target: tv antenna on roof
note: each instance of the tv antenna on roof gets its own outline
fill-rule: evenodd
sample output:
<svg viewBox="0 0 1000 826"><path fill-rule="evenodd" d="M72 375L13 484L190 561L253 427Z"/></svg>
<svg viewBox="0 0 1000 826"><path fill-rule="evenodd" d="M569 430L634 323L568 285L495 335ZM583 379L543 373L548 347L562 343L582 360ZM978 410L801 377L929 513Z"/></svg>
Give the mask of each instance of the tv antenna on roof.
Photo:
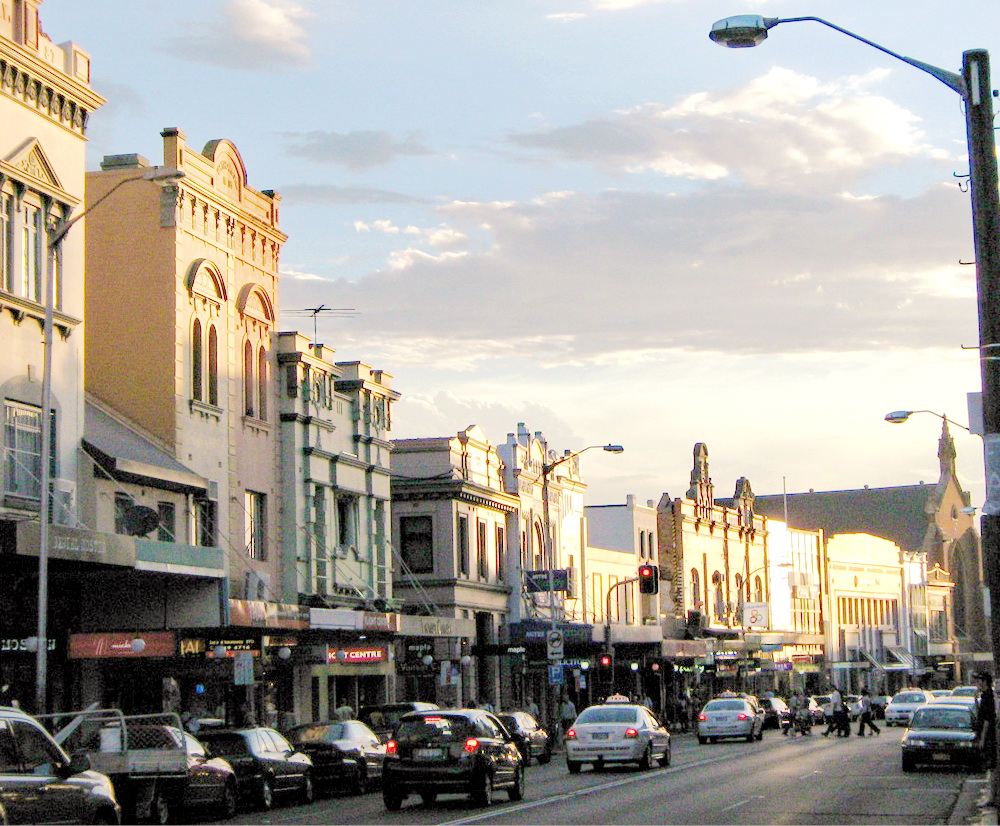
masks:
<svg viewBox="0 0 1000 826"><path fill-rule="evenodd" d="M318 307L299 310L293 310L281 313L281 315L297 318L306 318L311 317L313 321L314 333L312 343L314 347L317 343L318 339L317 334L317 320L320 314L331 314L336 317L353 317L360 313L353 308L333 308L320 304Z"/></svg>

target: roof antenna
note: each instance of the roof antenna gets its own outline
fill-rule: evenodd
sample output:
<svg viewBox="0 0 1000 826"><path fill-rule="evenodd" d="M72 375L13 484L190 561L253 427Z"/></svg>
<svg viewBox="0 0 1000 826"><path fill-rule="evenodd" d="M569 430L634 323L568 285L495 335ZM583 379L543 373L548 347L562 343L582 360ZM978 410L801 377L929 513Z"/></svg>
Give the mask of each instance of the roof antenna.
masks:
<svg viewBox="0 0 1000 826"><path fill-rule="evenodd" d="M311 317L313 321L314 333L311 347L316 348L318 339L317 319L321 313L332 314L336 317L351 317L361 314L353 308L333 308L320 304L318 307L299 310L294 310L282 313L281 315L293 317L306 318Z"/></svg>

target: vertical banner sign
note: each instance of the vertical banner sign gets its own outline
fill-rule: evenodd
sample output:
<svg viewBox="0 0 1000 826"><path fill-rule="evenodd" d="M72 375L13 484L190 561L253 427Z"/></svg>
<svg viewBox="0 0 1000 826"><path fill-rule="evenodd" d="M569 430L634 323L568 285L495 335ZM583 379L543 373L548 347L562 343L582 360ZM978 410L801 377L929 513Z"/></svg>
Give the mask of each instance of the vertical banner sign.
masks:
<svg viewBox="0 0 1000 826"><path fill-rule="evenodd" d="M254 662L252 653L248 651L238 651L233 658L234 668L234 685L252 685L254 682Z"/></svg>

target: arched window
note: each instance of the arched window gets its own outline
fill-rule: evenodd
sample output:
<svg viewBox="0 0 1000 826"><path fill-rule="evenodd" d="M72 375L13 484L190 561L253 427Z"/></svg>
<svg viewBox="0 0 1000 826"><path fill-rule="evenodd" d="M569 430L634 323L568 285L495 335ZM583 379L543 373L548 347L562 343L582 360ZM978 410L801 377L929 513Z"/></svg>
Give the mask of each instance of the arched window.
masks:
<svg viewBox="0 0 1000 826"><path fill-rule="evenodd" d="M268 396L267 392L268 372L268 368L266 352L262 345L258 352L257 369L258 417L262 420L267 421L267 408Z"/></svg>
<svg viewBox="0 0 1000 826"><path fill-rule="evenodd" d="M719 622L724 621L726 613L726 607L725 596L723 590L723 576L718 570L712 573L712 582L714 586L714 604L713 609L715 617Z"/></svg>
<svg viewBox="0 0 1000 826"><path fill-rule="evenodd" d="M254 379L254 356L252 346L249 341L245 343L244 350L243 366L244 412L247 416L255 416L255 399L256 387Z"/></svg>
<svg viewBox="0 0 1000 826"><path fill-rule="evenodd" d="M741 602L743 599L743 583L744 581L742 575L736 574L734 578L735 585L738 598Z"/></svg>
<svg viewBox="0 0 1000 826"><path fill-rule="evenodd" d="M207 366L208 390L207 397L208 403L215 406L219 406L218 367L218 335L215 325L210 325L208 329Z"/></svg>
<svg viewBox="0 0 1000 826"><path fill-rule="evenodd" d="M754 577L754 601L759 602L763 602L764 600L762 582L760 575Z"/></svg>
<svg viewBox="0 0 1000 826"><path fill-rule="evenodd" d="M690 573L691 581L692 606L695 610L699 610L702 606L700 579L699 571L695 568L692 568Z"/></svg>
<svg viewBox="0 0 1000 826"><path fill-rule="evenodd" d="M192 355L192 398L197 401L203 401L203 346L201 321L196 318L193 323L192 330L192 345L191 349Z"/></svg>

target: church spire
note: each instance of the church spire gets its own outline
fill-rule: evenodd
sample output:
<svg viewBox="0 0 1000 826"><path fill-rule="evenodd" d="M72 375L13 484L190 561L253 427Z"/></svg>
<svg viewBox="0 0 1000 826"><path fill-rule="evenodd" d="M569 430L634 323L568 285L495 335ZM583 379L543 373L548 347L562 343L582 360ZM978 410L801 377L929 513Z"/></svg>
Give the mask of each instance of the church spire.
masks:
<svg viewBox="0 0 1000 826"><path fill-rule="evenodd" d="M940 466L940 480L956 477L956 450L953 438L949 430L947 419L942 418L942 431L939 441L938 455Z"/></svg>

